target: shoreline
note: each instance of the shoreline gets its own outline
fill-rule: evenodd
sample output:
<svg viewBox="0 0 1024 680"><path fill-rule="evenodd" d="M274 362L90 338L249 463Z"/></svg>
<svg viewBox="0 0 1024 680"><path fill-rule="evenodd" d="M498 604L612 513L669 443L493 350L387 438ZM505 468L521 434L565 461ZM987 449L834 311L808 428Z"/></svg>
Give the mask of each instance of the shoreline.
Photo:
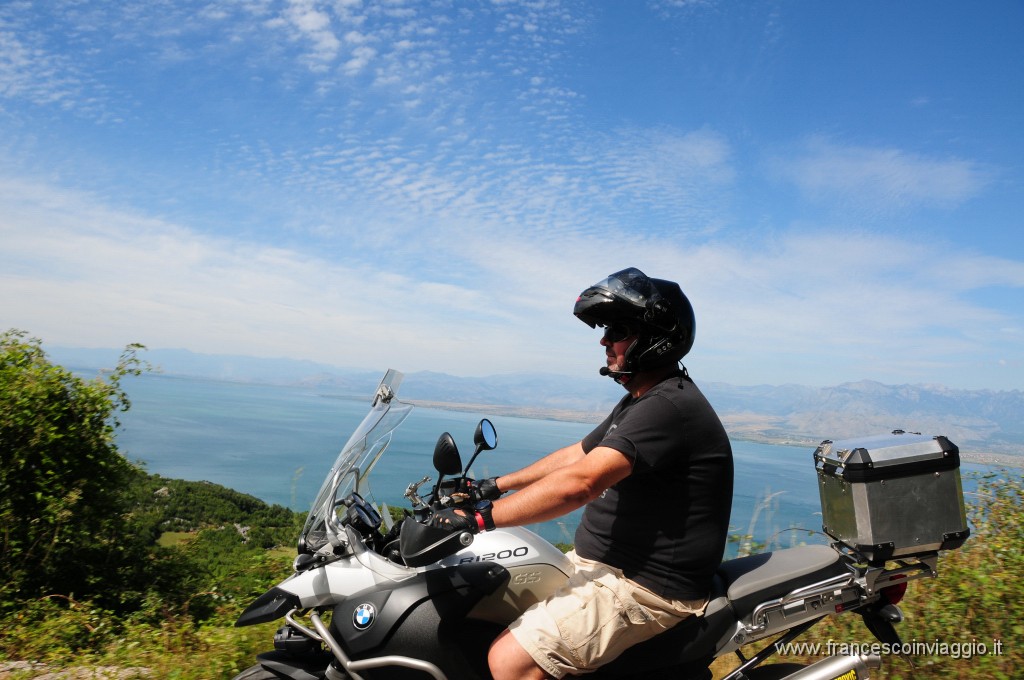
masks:
<svg viewBox="0 0 1024 680"><path fill-rule="evenodd" d="M565 409L552 409L536 407L523 407L410 399L406 402L421 408L461 412L479 413L482 417L487 415L590 424L599 424L604 418L606 413ZM766 433L744 425L727 415L721 419L726 423L730 439L772 445L815 448L822 442L804 436ZM961 449L961 459L965 462L996 467L1005 467L1024 469L1024 456L1010 453L990 452L966 452Z"/></svg>

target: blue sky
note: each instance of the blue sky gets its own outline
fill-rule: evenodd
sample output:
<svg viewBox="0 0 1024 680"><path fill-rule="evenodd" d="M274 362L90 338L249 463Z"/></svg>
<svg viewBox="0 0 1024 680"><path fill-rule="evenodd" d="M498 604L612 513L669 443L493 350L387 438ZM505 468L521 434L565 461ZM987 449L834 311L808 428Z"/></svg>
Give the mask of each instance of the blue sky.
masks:
<svg viewBox="0 0 1024 680"><path fill-rule="evenodd" d="M202 352L304 358L341 366L477 375L529 371L595 376L604 359L596 333L570 315L575 296L587 285L627 265L679 282L695 304L699 335L687 365L700 381L826 385L863 379L993 389L1024 389L1024 237L1021 233L1024 139L1024 3L866 2L565 1L155 0L95 3L7 1L0 9L0 327L19 327L55 346L120 347L130 342Z"/></svg>

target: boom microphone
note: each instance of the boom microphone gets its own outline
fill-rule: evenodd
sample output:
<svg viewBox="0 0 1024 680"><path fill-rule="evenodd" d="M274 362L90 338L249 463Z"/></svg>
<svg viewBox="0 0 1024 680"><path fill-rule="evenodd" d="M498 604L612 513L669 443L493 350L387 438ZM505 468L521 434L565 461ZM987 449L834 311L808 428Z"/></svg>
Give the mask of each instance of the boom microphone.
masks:
<svg viewBox="0 0 1024 680"><path fill-rule="evenodd" d="M601 367L599 370L599 374L602 376L608 376L611 372L609 368L605 366L606 367Z"/></svg>

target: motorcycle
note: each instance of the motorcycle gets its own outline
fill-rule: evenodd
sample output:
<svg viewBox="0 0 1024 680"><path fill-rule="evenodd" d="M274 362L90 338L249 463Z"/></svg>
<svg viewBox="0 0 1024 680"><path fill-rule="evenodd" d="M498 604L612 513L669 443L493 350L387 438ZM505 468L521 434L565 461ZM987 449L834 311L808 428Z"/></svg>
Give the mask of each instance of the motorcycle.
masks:
<svg viewBox="0 0 1024 680"><path fill-rule="evenodd" d="M422 499L420 489L431 477L410 483L404 495L411 505L395 523L388 508L370 502L369 476L413 407L395 398L403 375L389 370L375 392L369 412L340 452L317 495L299 538L294 574L255 600L237 620L236 627L284 619L274 638L274 650L258 655L257 662L233 680L356 680L418 678L458 680L491 678L485 660L490 642L529 606L550 596L568 579L568 559L554 546L524 527L510 527L479 534L455 533L429 526L431 514L441 508L468 505L477 500L475 484L468 474L478 454L497 447L497 433L488 419L481 420L474 437L475 451L465 467L451 434L441 434L432 458L439 477ZM706 611L633 648L592 675L596 678L711 678L710 665L716 657L735 653L739 664L724 680L862 680L882 664L879 654L833 655L809 665L765 662L826 616L856 612L879 641L897 651L901 641L893 625L903 619L897 605L911 580L937 576L938 550L925 549L904 557L890 547L869 559L839 541L830 545L810 545L727 560L719 567ZM747 659L740 648L763 640L772 640Z"/></svg>

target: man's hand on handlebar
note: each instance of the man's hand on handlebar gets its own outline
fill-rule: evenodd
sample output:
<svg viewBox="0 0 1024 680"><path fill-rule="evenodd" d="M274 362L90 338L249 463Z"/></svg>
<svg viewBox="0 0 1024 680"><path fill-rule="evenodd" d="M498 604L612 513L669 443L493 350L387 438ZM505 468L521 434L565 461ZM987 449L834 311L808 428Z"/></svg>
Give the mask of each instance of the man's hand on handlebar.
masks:
<svg viewBox="0 0 1024 680"><path fill-rule="evenodd" d="M474 513L468 516L455 508L447 508L436 511L430 521L430 526L436 528L444 529L453 532L467 531L474 534L479 532L481 528L476 518Z"/></svg>
<svg viewBox="0 0 1024 680"><path fill-rule="evenodd" d="M492 477L476 482L472 487L474 500L497 500L504 493L498 488L497 481L498 477Z"/></svg>

